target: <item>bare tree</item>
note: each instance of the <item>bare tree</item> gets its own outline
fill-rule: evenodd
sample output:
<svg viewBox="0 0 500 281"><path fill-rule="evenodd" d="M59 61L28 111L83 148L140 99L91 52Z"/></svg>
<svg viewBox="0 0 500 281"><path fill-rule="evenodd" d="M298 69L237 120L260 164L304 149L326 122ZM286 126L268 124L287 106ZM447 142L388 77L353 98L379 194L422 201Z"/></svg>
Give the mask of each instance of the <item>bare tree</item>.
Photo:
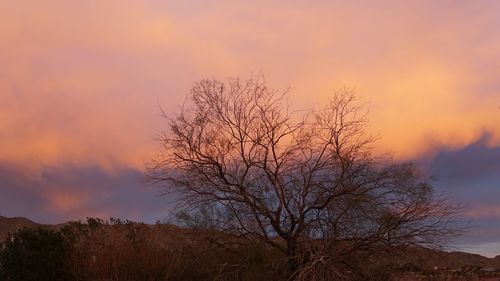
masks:
<svg viewBox="0 0 500 281"><path fill-rule="evenodd" d="M334 256L339 259L357 251L368 251L384 247L409 246L439 246L455 233L453 225L456 208L445 198L436 196L431 185L422 179L413 165L396 163L389 157L373 156L371 146L375 139L366 133L367 122L366 113L357 100L353 90L345 89L337 92L322 110L303 113L292 112L286 102L288 91L281 92L267 88L262 77L254 77L248 80L231 79L226 83L213 80L202 80L194 85L187 103L177 115L163 115L168 121L168 130L161 134L161 152L147 171L152 180L164 183L166 188L181 193L185 208L208 211L211 226L242 237L257 238L282 251L288 258L290 270L307 268Z"/></svg>

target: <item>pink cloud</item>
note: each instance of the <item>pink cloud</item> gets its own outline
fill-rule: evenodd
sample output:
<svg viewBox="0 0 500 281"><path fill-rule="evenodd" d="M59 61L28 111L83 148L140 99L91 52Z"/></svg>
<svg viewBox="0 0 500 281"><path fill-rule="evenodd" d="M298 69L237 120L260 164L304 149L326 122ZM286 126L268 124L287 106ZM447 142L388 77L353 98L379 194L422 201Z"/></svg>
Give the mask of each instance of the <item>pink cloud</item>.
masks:
<svg viewBox="0 0 500 281"><path fill-rule="evenodd" d="M354 86L364 101L368 101L373 132L380 132L382 139L377 146L378 151L392 150L398 159L411 159L444 148L459 150L476 141L486 131L492 133L487 146L500 146L500 94L500 83L498 78L500 39L500 5L495 1L488 2L382 1L361 3L296 1L292 2L224 1L207 2L203 1L77 1L49 0L45 1L0 1L0 152L1 161L37 174L44 166L57 167L63 171L65 167L97 167L111 174L125 167L138 171L155 152L154 135L165 127L159 115L158 103L168 112L177 111L194 81L205 77L221 79L233 76L248 76L253 72L263 72L273 88L293 87L291 102L300 109L321 105L336 87ZM89 212L87 198L97 196L90 185L82 185L83 178L75 177L63 186L57 186L55 194L47 193L48 198L36 197L36 202L46 200L53 212ZM485 216L499 211L478 209L469 216ZM27 187L21 193L34 191Z"/></svg>
<svg viewBox="0 0 500 281"><path fill-rule="evenodd" d="M500 218L500 207L498 206L493 206L490 205L486 206L477 206L469 210L465 213L466 216L472 218Z"/></svg>

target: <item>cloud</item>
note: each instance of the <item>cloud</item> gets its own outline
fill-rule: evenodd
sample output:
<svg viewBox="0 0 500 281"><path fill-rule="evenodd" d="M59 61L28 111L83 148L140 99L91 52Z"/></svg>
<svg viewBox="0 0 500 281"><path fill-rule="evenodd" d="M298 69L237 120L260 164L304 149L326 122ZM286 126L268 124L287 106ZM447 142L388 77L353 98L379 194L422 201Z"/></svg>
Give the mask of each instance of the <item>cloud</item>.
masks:
<svg viewBox="0 0 500 281"><path fill-rule="evenodd" d="M500 196L500 146L488 146L492 136L486 132L480 139L461 149L453 150L443 147L427 165L428 173L436 177L438 184L447 190L474 204L488 205L497 201Z"/></svg>
<svg viewBox="0 0 500 281"><path fill-rule="evenodd" d="M437 177L438 188L452 193L470 205L469 217L476 217L479 232L494 239L488 227L497 224L489 220L497 215L496 199L500 196L498 169L500 138L500 81L498 77L500 38L500 4L496 1L469 2L465 1L368 1L364 2L318 1L269 2L251 1L100 1L29 0L25 1L0 1L0 161L0 209L5 215L22 215L44 222L56 222L93 215L120 216L151 221L163 216L165 203L137 181L144 165L155 153L154 135L165 127L159 115L158 103L168 112L177 112L193 82L203 78L247 77L254 72L263 72L273 88L293 87L291 102L298 109L320 106L336 88L353 86L370 108L371 130L383 137L376 145L377 151L391 150L399 160L425 159L429 172Z"/></svg>
<svg viewBox="0 0 500 281"><path fill-rule="evenodd" d="M498 256L498 253L500 253L500 243L498 242L485 242L487 243L470 244L466 244L462 245L459 247L455 248L455 250L460 251L472 253L478 253L484 256L492 258Z"/></svg>
<svg viewBox="0 0 500 281"><path fill-rule="evenodd" d="M138 220L152 223L168 216L174 204L171 197L159 197L160 189L142 183L142 172L128 168L118 168L113 171L108 171L96 166L85 167L79 166L44 166L38 170L32 170L26 167L3 163L0 167L0 213L5 216L23 216L33 219L38 222L51 223L59 223L70 220L84 219L93 216L104 218L115 217Z"/></svg>
<svg viewBox="0 0 500 281"><path fill-rule="evenodd" d="M177 110L193 82L206 76L220 79L262 71L274 87L293 86L292 103L305 107L324 102L334 88L353 85L370 107L373 130L383 136L377 147L380 151L391 150L400 158L410 159L442 145L457 149L472 143L485 129L492 133L491 144L500 144L498 125L500 99L497 72L500 62L496 50L500 47L498 3L435 2L395 3L388 1L362 3L309 3L298 1L292 3L224 2L203 3L198 1L173 2L155 1L49 1L7 1L0 3L0 35L3 43L0 47L0 160L49 164L74 163L109 166L125 164L139 169L154 149L153 136L164 127L158 115L157 102L170 112Z"/></svg>
<svg viewBox="0 0 500 281"><path fill-rule="evenodd" d="M494 257L500 254L500 243L498 239L500 232L498 220L498 216L494 218L491 217L487 218L475 218L466 232L453 243L453 248L462 251L480 254L489 257Z"/></svg>
<svg viewBox="0 0 500 281"><path fill-rule="evenodd" d="M491 249L484 251L484 243L498 243L498 238L500 234L500 210L498 206L498 198L500 198L500 146L490 146L491 137L490 133L484 133L479 139L464 148L455 150L444 147L436 151L434 157L421 162L427 173L437 179L434 183L438 191L448 193L455 200L465 205L464 221L469 221L467 231L456 243L465 249L472 251L479 251L478 253L494 256L500 253L495 247L496 254Z"/></svg>

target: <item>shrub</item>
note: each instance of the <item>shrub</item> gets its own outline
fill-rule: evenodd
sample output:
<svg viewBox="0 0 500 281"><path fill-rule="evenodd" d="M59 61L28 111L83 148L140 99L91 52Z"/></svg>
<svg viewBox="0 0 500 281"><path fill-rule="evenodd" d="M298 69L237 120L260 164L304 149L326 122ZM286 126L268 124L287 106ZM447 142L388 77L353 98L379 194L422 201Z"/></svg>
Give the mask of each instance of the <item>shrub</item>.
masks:
<svg viewBox="0 0 500 281"><path fill-rule="evenodd" d="M8 236L1 248L0 257L0 277L8 281L58 281L69 280L69 275L64 264L65 256L67 251L63 236L57 232L41 228L35 229L22 229L15 233Z"/></svg>

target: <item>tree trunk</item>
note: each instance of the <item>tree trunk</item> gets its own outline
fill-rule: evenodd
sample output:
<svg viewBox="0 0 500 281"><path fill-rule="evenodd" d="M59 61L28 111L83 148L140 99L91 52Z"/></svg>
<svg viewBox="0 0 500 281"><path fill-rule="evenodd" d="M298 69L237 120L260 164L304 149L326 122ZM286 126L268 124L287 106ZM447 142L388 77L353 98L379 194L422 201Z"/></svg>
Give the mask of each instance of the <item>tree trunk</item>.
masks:
<svg viewBox="0 0 500 281"><path fill-rule="evenodd" d="M288 268L289 272L293 274L298 270L299 266L298 258L297 253L297 241L294 239L291 239L287 240L287 250Z"/></svg>

